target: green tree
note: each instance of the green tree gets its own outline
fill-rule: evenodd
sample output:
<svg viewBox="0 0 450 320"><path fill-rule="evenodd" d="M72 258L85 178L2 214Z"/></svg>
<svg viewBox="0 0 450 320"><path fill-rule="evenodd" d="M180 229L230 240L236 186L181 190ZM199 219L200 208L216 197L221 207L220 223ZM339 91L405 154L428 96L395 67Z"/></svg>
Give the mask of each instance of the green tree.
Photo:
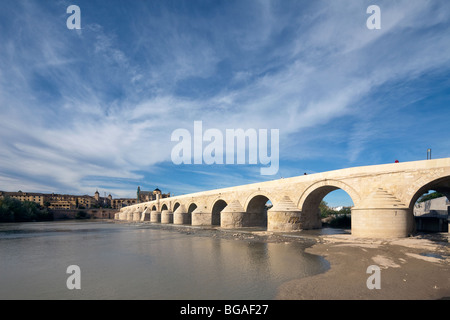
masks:
<svg viewBox="0 0 450 320"><path fill-rule="evenodd" d="M435 191L436 192L434 192L427 194L424 195L419 198L418 202L423 202L437 198L443 197L445 195L440 193Z"/></svg>
<svg viewBox="0 0 450 320"><path fill-rule="evenodd" d="M13 222L14 220L14 213L10 208L11 204L11 200L9 197L5 197L0 199L0 221L3 222Z"/></svg>
<svg viewBox="0 0 450 320"><path fill-rule="evenodd" d="M321 217L324 218L328 217L329 216L338 213L329 207L327 202L323 200L322 200L320 204L319 203L320 214L321 212Z"/></svg>
<svg viewBox="0 0 450 320"><path fill-rule="evenodd" d="M79 210L75 216L75 219L87 219L88 217L88 215L86 211L84 211L80 210L80 212Z"/></svg>
<svg viewBox="0 0 450 320"><path fill-rule="evenodd" d="M47 209L41 207L34 202L26 201L22 202L16 199L7 196L0 200L0 222L15 222L36 221L51 220L53 219L53 215L49 213Z"/></svg>
<svg viewBox="0 0 450 320"><path fill-rule="evenodd" d="M330 226L334 228L346 228L351 227L351 217L348 215L339 215L329 221Z"/></svg>
<svg viewBox="0 0 450 320"><path fill-rule="evenodd" d="M350 215L351 213L351 208L347 207L342 208L338 213L341 214L343 214Z"/></svg>

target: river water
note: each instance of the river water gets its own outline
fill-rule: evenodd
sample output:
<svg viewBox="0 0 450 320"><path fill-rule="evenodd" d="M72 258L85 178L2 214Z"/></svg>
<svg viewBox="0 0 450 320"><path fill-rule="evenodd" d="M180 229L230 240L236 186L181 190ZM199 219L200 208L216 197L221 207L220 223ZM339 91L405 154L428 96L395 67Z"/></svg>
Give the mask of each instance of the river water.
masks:
<svg viewBox="0 0 450 320"><path fill-rule="evenodd" d="M0 224L0 299L185 299L189 300L230 299L273 299L279 287L283 282L324 272L329 268L328 262L321 257L305 253L306 243L297 242L275 243L228 239L159 228L150 225L84 221L55 221L45 222ZM73 264L80 268L80 289L69 290L66 283L71 274L66 269Z"/></svg>

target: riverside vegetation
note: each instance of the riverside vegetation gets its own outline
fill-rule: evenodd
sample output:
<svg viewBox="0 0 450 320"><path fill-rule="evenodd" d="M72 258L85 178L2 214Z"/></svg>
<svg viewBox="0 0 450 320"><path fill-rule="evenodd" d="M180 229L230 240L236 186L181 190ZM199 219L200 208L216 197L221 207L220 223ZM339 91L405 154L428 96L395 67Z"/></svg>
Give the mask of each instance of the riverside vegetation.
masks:
<svg viewBox="0 0 450 320"><path fill-rule="evenodd" d="M335 210L329 207L327 203L323 199L319 206L320 211L322 220L325 224L333 228L349 228L351 225L351 207L345 207L338 211Z"/></svg>
<svg viewBox="0 0 450 320"><path fill-rule="evenodd" d="M23 202L13 198L7 197L0 198L0 222L18 222L41 221L48 221L53 220L53 214L49 212L47 208L43 208L34 202L28 201Z"/></svg>

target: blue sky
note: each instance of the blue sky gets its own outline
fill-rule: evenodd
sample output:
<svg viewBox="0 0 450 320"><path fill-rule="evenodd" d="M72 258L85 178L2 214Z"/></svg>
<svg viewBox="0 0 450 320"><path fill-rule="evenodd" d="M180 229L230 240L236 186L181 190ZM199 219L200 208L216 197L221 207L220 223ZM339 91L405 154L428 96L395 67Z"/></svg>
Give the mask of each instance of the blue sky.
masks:
<svg viewBox="0 0 450 320"><path fill-rule="evenodd" d="M426 159L426 148L432 148L433 158L450 157L449 121L450 117L450 3L446 1L380 1L220 0L72 1L4 0L0 12L0 190L92 194L97 190L115 197L134 197L138 185L144 190L161 189L174 195L350 167ZM192 129L195 120L203 122L204 129L280 129L280 168L275 176L261 176L259 165L174 165L171 160L171 133L178 128ZM373 3L381 7L381 30L368 30L366 8ZM81 30L68 30L66 8L73 3L81 8ZM333 205L347 204L348 200L340 194L327 200Z"/></svg>

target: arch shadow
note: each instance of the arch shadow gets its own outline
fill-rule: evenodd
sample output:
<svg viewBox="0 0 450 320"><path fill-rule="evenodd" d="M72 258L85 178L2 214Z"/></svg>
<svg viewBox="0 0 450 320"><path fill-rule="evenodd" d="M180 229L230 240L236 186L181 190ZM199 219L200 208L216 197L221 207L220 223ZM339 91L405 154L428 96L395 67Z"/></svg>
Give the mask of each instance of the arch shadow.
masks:
<svg viewBox="0 0 450 320"><path fill-rule="evenodd" d="M261 227L267 229L267 225L268 219L267 212L268 208L265 204L269 201L273 203L271 198L265 193L255 193L250 199L250 196L245 208L244 221L243 225L246 227Z"/></svg>
<svg viewBox="0 0 450 320"><path fill-rule="evenodd" d="M213 225L220 226L221 216L221 211L228 205L226 201L222 199L219 198L214 202L211 210L212 215L211 218L211 225Z"/></svg>

